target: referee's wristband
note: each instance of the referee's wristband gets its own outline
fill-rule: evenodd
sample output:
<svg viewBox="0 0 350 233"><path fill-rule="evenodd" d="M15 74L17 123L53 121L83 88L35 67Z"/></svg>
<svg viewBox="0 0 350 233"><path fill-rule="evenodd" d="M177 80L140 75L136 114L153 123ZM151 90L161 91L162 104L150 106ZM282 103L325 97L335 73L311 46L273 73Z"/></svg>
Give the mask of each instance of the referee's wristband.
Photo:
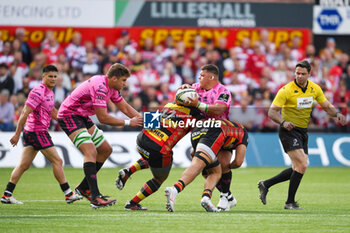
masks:
<svg viewBox="0 0 350 233"><path fill-rule="evenodd" d="M284 119L280 124L280 125L282 128L285 121Z"/></svg>
<svg viewBox="0 0 350 233"><path fill-rule="evenodd" d="M130 125L130 121L132 120L124 120L124 126L129 126Z"/></svg>
<svg viewBox="0 0 350 233"><path fill-rule="evenodd" d="M202 111L206 113L208 112L209 105L201 102L198 102L197 108Z"/></svg>

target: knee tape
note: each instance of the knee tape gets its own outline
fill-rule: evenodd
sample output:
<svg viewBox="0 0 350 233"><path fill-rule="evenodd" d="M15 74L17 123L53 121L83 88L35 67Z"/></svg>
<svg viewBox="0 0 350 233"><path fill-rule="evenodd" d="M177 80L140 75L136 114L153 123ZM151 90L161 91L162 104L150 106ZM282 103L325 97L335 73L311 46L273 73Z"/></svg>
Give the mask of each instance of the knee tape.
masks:
<svg viewBox="0 0 350 233"><path fill-rule="evenodd" d="M209 164L209 163L206 158L201 155L203 154L204 156L204 153L200 151L201 152L196 151L194 157L196 157L203 161L206 165L207 167Z"/></svg>
<svg viewBox="0 0 350 233"><path fill-rule="evenodd" d="M82 131L78 133L75 137L73 141L74 145L78 148L82 145L80 144L87 143L93 143L91 139L91 135L89 134L87 130L82 130Z"/></svg>
<svg viewBox="0 0 350 233"><path fill-rule="evenodd" d="M104 136L103 135L103 131L98 128L99 127L95 126L95 129L93 133L91 138L93 143L94 143L94 144L97 149L105 140Z"/></svg>

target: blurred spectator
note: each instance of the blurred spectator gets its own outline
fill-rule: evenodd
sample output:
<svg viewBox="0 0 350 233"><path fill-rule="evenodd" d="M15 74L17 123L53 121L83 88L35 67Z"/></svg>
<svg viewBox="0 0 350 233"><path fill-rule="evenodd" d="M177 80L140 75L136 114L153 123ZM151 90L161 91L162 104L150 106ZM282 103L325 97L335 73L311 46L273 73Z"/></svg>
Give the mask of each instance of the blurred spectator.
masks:
<svg viewBox="0 0 350 233"><path fill-rule="evenodd" d="M347 90L347 85L345 80L343 79L341 79L339 85L339 90L335 92L333 101L333 105L339 109L343 114L346 114L347 103L350 101L350 90Z"/></svg>
<svg viewBox="0 0 350 233"><path fill-rule="evenodd" d="M137 76L140 82L141 86L141 87L143 90L150 87L151 86L157 88L159 85L160 78L158 73L156 70L152 68L152 64L150 60L146 59L143 62L143 67L137 72Z"/></svg>
<svg viewBox="0 0 350 233"><path fill-rule="evenodd" d="M218 46L214 49L220 54L220 58L223 60L229 57L229 53L227 47L227 38L225 37L220 37L218 40Z"/></svg>
<svg viewBox="0 0 350 233"><path fill-rule="evenodd" d="M345 53L342 53L340 56L338 66L338 68L339 66L342 72L342 77L345 77L347 72L347 68L350 64L350 62L349 55Z"/></svg>
<svg viewBox="0 0 350 233"><path fill-rule="evenodd" d="M32 62L32 55L30 47L27 42L24 41L25 36L26 34L26 30L23 28L17 28L16 31L15 36L21 43L21 49L23 57L23 61L28 65Z"/></svg>
<svg viewBox="0 0 350 233"><path fill-rule="evenodd" d="M230 83L227 83L226 86L229 91L233 94L233 96L232 100L237 101L239 102L242 98L242 96L246 96L247 92L247 86L244 82L244 78L247 78L243 75L239 74L239 72L238 71L235 71L231 72L230 81Z"/></svg>
<svg viewBox="0 0 350 233"><path fill-rule="evenodd" d="M310 44L306 46L305 53L305 57L304 59L308 61L310 63L312 63L315 59L319 60L318 56L317 58L316 55L316 50L313 44Z"/></svg>
<svg viewBox="0 0 350 233"><path fill-rule="evenodd" d="M6 40L3 44L3 50L0 54L0 63L4 63L8 66L11 65L14 60L14 57L12 51L12 46L11 42L7 41Z"/></svg>
<svg viewBox="0 0 350 233"><path fill-rule="evenodd" d="M125 43L123 39L122 38L118 38L116 41L116 48L114 48L118 51L117 56L117 60L118 62L123 64L127 64L129 59L129 56L125 50Z"/></svg>
<svg viewBox="0 0 350 233"><path fill-rule="evenodd" d="M284 61L282 60L280 60L277 64L276 69L272 71L272 72L271 76L274 83L279 87L280 87L287 83L287 67Z"/></svg>
<svg viewBox="0 0 350 233"><path fill-rule="evenodd" d="M180 76L176 73L172 63L170 61L165 64L165 66L164 71L162 77L161 75L160 80L161 86L163 83L167 83L170 91L175 92L183 83L181 76Z"/></svg>
<svg viewBox="0 0 350 233"><path fill-rule="evenodd" d="M153 101L158 102L157 97L157 92L155 87L151 86L150 86L147 88L143 89L139 95L142 101L142 111L147 111L149 103Z"/></svg>
<svg viewBox="0 0 350 233"><path fill-rule="evenodd" d="M95 45L94 49L97 54L101 54L103 56L107 55L107 49L105 44L106 42L106 40L104 36L99 35L99 36L96 37L95 41Z"/></svg>
<svg viewBox="0 0 350 233"><path fill-rule="evenodd" d="M9 101L10 92L8 90L4 89L0 91L0 131L10 131L14 130L13 117L14 119L14 107Z"/></svg>
<svg viewBox="0 0 350 233"><path fill-rule="evenodd" d="M346 82L347 88L347 90L350 90L350 65L348 65L346 71L345 78L344 78Z"/></svg>
<svg viewBox="0 0 350 233"><path fill-rule="evenodd" d="M64 54L64 50L63 49L57 41L55 36L54 35L49 33L49 37L47 39L47 47L43 49L42 48L42 53L44 53L46 58L46 60L45 64L49 65L50 64L56 64L58 61L58 57L60 54Z"/></svg>
<svg viewBox="0 0 350 233"><path fill-rule="evenodd" d="M339 59L340 54L341 56L342 51L340 49L336 48L336 42L334 37L328 37L326 41L325 49L324 47L320 52L320 56L323 56L325 50L328 50L334 58Z"/></svg>
<svg viewBox="0 0 350 233"><path fill-rule="evenodd" d="M14 54L14 61L12 65L10 67L10 73L13 78L15 87L14 86L14 91L15 93L23 87L23 79L27 74L29 71L27 64L22 61L22 54L20 51L16 51Z"/></svg>
<svg viewBox="0 0 350 233"><path fill-rule="evenodd" d="M0 55L3 50L3 44L2 35L2 31L0 31Z"/></svg>
<svg viewBox="0 0 350 233"><path fill-rule="evenodd" d="M144 39L144 44L141 51L142 59L153 60L154 56L155 58L155 53L153 49L153 39L151 38L148 38Z"/></svg>
<svg viewBox="0 0 350 233"><path fill-rule="evenodd" d="M152 65L159 74L162 75L164 71L164 67L167 60L164 56L163 53L163 45L161 44L159 44L155 46L154 50L155 54L153 59L152 61Z"/></svg>
<svg viewBox="0 0 350 233"><path fill-rule="evenodd" d="M114 49L110 51L108 56L106 56L106 57L103 61L101 65L102 66L102 70L105 75L106 72L104 71L107 71L110 66L119 61L119 50L116 48L114 48Z"/></svg>
<svg viewBox="0 0 350 233"><path fill-rule="evenodd" d="M138 46L137 42L136 42L130 38L130 35L128 31L127 30L123 30L121 33L121 37L124 42L125 47L125 51L127 54L127 55L131 56L135 54L137 50L137 46Z"/></svg>
<svg viewBox="0 0 350 233"><path fill-rule="evenodd" d="M194 61L198 61L199 58L205 56L205 52L206 52L205 48L203 46L203 37L199 34L197 34L194 38L194 42L191 54L190 55L191 59Z"/></svg>
<svg viewBox="0 0 350 233"><path fill-rule="evenodd" d="M9 95L12 95L14 88L14 81L12 77L11 77L9 72L8 65L5 63L1 63L0 66L0 91L4 90L8 90L9 91Z"/></svg>
<svg viewBox="0 0 350 233"><path fill-rule="evenodd" d="M189 56L186 50L186 47L184 42L182 41L178 41L175 48L175 52L174 55L177 54L177 55L181 54L182 55L186 58L189 58Z"/></svg>
<svg viewBox="0 0 350 233"><path fill-rule="evenodd" d="M88 73L92 74L94 75L98 73L99 68L97 64L95 59L94 58L94 54L90 52L91 53L87 53L86 58L86 63L83 65L82 70L83 74Z"/></svg>
<svg viewBox="0 0 350 233"><path fill-rule="evenodd" d="M277 131L278 125L274 122L268 117L268 111L271 104L271 101L265 99L265 100L262 101L262 104L264 116L263 120L260 125L259 127L261 132L272 132Z"/></svg>
<svg viewBox="0 0 350 233"><path fill-rule="evenodd" d="M303 49L301 47L301 37L299 36L294 36L291 40L291 55L292 59L296 61L297 62L301 60L305 57Z"/></svg>
<svg viewBox="0 0 350 233"><path fill-rule="evenodd" d="M333 66L337 64L338 62L338 61L335 57L333 53L327 48L323 50L323 54L321 55L322 65L323 67L327 67L329 69Z"/></svg>
<svg viewBox="0 0 350 233"><path fill-rule="evenodd" d="M195 64L195 78L194 83L199 82L199 80L200 74L202 70L201 71L202 66L206 65L207 63L208 65L208 60L205 56L201 56Z"/></svg>
<svg viewBox="0 0 350 233"><path fill-rule="evenodd" d="M240 104L241 105L233 106L231 107L229 115L229 119L232 121L237 121L239 122L247 128L247 130L251 131L255 131L256 127L254 123L256 114L256 110L254 106L249 106L249 98L245 97L241 99Z"/></svg>
<svg viewBox="0 0 350 233"><path fill-rule="evenodd" d="M253 79L258 83L260 83L259 78L261 77L262 73L262 69L268 65L267 63L266 56L266 55L262 53L261 48L260 42L259 41L255 41L253 47L254 51L249 57L247 61L246 66L247 75Z"/></svg>
<svg viewBox="0 0 350 233"><path fill-rule="evenodd" d="M66 61L67 62L59 63L56 66L59 72L59 74L62 78L63 80L63 84L62 84L64 88L65 88L69 91L73 90L72 89L72 84L71 79L69 75L69 71L70 67L68 62Z"/></svg>
<svg viewBox="0 0 350 233"><path fill-rule="evenodd" d="M182 79L184 84L185 83L191 84L194 82L193 75L191 68L186 62L185 58L183 54L178 54L175 59L174 61L175 73L177 73Z"/></svg>
<svg viewBox="0 0 350 233"><path fill-rule="evenodd" d="M29 87L30 80L29 76L27 76L23 78L23 85L22 89L21 89L17 91L17 95L22 94L23 94L24 97L27 98L31 89Z"/></svg>
<svg viewBox="0 0 350 233"><path fill-rule="evenodd" d="M34 66L30 72L30 77L31 79L29 83L29 88L32 89L41 83L42 79L41 76L41 68L39 66L35 66L35 68Z"/></svg>
<svg viewBox="0 0 350 233"><path fill-rule="evenodd" d="M163 54L164 57L167 58L171 57L174 53L175 52L174 45L174 40L172 36L170 35L168 35L165 41L165 48Z"/></svg>
<svg viewBox="0 0 350 233"><path fill-rule="evenodd" d="M50 39L51 41L53 37L55 37L53 30L47 30L45 33L45 37L43 41L42 40L40 47L41 45L41 50L46 49L50 47L49 43Z"/></svg>
<svg viewBox="0 0 350 233"><path fill-rule="evenodd" d="M226 71L230 71L230 72L234 71L236 61L237 62L239 62L237 58L236 48L235 50L235 48L231 48L229 51L229 57L227 57L227 58L223 60L223 64L224 68Z"/></svg>
<svg viewBox="0 0 350 233"><path fill-rule="evenodd" d="M164 106L165 104L169 102L174 101L176 92L175 91L171 91L169 87L169 83L165 82L161 83L158 91L157 92L157 99L159 103Z"/></svg>
<svg viewBox="0 0 350 233"><path fill-rule="evenodd" d="M12 53L14 54L16 52L20 52L22 55L21 46L21 42L18 38L14 38L14 40L12 42Z"/></svg>
<svg viewBox="0 0 350 233"><path fill-rule="evenodd" d="M260 32L261 49L262 53L267 54L265 55L271 54L273 57L275 54L276 47L275 43L271 42L269 39L269 31L265 29L262 29Z"/></svg>
<svg viewBox="0 0 350 233"><path fill-rule="evenodd" d="M131 105L136 111L141 112L142 110L142 101L140 97L137 96L133 98L132 99Z"/></svg>
<svg viewBox="0 0 350 233"><path fill-rule="evenodd" d="M222 60L220 55L218 51L214 50L209 50L211 51L207 51L206 53L208 61L208 63L216 65L219 69L219 80L221 83L223 82L224 72L225 69L223 65L223 60Z"/></svg>
<svg viewBox="0 0 350 233"><path fill-rule="evenodd" d="M46 55L44 53L40 52L34 55L34 60L30 63L29 68L30 69L31 69L36 66L42 68L45 66L46 60Z"/></svg>
<svg viewBox="0 0 350 233"><path fill-rule="evenodd" d="M237 55L237 57L241 63L241 67L244 69L246 68L246 64L248 59L251 54L253 54L253 50L250 47L250 40L248 37L244 37L242 41L240 46L238 46L234 47Z"/></svg>
<svg viewBox="0 0 350 233"><path fill-rule="evenodd" d="M69 90L64 87L63 84L63 79L61 75L60 74L57 78L56 86L53 88L53 92L55 93L54 97L55 97L54 101L57 102L59 102L61 104L66 97L68 96L69 92Z"/></svg>
<svg viewBox="0 0 350 233"><path fill-rule="evenodd" d="M66 47L65 51L68 59L73 69L80 70L85 62L86 60L86 51L85 47L81 45L82 39L81 33L77 31L75 31L72 38L72 42Z"/></svg>
<svg viewBox="0 0 350 233"><path fill-rule="evenodd" d="M154 112L158 110L160 106L158 102L154 101L151 101L148 105L147 109L150 111L154 111Z"/></svg>

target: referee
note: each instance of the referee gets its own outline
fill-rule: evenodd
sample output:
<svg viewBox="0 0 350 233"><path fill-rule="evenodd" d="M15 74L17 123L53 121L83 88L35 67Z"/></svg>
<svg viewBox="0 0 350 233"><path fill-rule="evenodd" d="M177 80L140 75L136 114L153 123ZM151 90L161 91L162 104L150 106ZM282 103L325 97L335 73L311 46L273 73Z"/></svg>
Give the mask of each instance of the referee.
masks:
<svg viewBox="0 0 350 233"><path fill-rule="evenodd" d="M279 136L285 152L288 154L292 162L292 168L285 169L279 174L274 177L259 182L258 186L260 193L260 198L263 204L266 204L266 196L270 187L278 183L290 180L288 194L288 198L283 209L301 210L297 202L295 202L295 195L299 185L308 165L308 138L307 129L311 112L315 101L326 111L329 116L334 117L344 126L346 123L346 119L325 97L320 87L311 81L307 81L310 75L311 65L305 60L297 63L295 70L295 80L287 84L279 90L273 102L270 107L268 114L271 119L280 125L279 132Z"/></svg>

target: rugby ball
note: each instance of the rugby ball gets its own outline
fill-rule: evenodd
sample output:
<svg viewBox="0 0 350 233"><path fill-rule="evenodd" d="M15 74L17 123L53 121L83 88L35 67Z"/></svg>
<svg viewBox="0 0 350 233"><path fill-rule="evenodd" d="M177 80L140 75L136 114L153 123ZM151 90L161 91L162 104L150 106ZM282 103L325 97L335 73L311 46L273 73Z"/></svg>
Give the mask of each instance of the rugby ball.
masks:
<svg viewBox="0 0 350 233"><path fill-rule="evenodd" d="M189 98L193 99L198 98L198 94L195 89L187 88L185 89L179 89L176 93L176 94L175 98L178 103L183 104L189 104L190 102Z"/></svg>

